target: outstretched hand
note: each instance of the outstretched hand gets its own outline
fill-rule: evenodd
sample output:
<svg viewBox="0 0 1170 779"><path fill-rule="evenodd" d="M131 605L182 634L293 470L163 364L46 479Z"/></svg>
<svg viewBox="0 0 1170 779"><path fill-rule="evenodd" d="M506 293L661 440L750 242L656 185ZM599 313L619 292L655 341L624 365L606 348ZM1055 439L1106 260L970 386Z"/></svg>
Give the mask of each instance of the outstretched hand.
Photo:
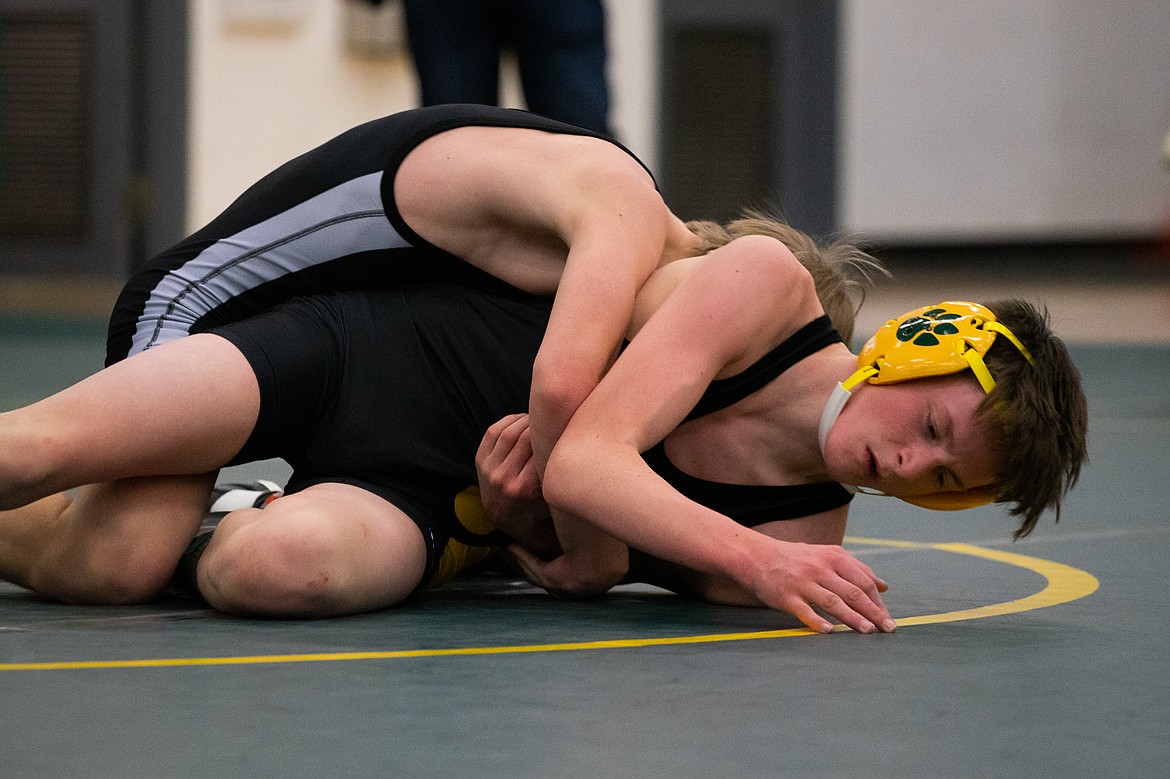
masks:
<svg viewBox="0 0 1170 779"><path fill-rule="evenodd" d="M833 631L833 625L818 612L824 612L860 633L891 632L897 627L886 608L880 594L888 590L888 585L867 566L841 547L835 545L807 544L775 540L767 562L750 581L743 582L750 592L765 605L791 613L812 630L823 633Z"/></svg>

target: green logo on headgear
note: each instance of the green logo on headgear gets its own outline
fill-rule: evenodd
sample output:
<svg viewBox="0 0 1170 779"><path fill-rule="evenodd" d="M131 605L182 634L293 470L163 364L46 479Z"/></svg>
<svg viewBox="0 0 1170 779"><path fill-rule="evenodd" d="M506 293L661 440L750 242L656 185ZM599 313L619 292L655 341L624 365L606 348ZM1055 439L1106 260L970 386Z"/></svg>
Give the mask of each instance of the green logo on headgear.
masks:
<svg viewBox="0 0 1170 779"><path fill-rule="evenodd" d="M918 346L937 346L940 342L937 335L953 335L958 334L959 330L951 321L963 318L962 314L950 312L943 308L934 308L924 312L920 315L908 318L897 327L896 336L899 341L910 342Z"/></svg>

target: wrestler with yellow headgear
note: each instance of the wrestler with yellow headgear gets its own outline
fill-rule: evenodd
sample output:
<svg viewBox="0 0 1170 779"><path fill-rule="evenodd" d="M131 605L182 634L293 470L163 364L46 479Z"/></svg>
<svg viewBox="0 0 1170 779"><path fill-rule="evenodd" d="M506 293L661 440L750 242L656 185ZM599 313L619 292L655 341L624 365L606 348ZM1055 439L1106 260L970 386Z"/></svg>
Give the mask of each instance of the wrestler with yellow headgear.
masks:
<svg viewBox="0 0 1170 779"><path fill-rule="evenodd" d="M822 416L819 433L822 447L834 422L858 384L865 382L874 385L890 384L924 378L943 376L971 370L986 394L990 394L996 383L983 358L999 336L1003 336L1032 364L1033 358L1018 338L999 321L991 310L979 304L962 301L948 301L916 309L888 322L869 339L858 356L858 369L835 389ZM943 492L903 499L912 504L939 510L955 510L991 503L997 498L995 489L986 487L959 492Z"/></svg>

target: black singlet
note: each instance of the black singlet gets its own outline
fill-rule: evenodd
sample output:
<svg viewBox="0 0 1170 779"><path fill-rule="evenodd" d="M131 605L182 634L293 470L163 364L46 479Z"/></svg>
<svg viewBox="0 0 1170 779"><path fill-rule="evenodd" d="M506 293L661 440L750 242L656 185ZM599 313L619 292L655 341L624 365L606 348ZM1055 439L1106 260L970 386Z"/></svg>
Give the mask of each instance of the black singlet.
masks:
<svg viewBox="0 0 1170 779"><path fill-rule="evenodd" d="M779 486L730 484L705 480L690 475L677 468L667 457L663 441L643 454L643 459L660 476L686 497L730 517L746 527L753 527L766 522L796 518L824 512L847 504L853 495L836 482ZM811 322L740 374L712 382L685 421L689 421L727 407L758 390L805 357L841 340L826 315Z"/></svg>
<svg viewBox="0 0 1170 779"><path fill-rule="evenodd" d="M257 182L203 229L152 259L127 282L110 318L106 365L171 340L242 320L297 297L339 291L392 287L427 281L457 281L491 287L504 283L420 238L403 220L394 198L393 181L404 158L423 141L447 130L467 126L519 128L600 138L636 156L611 139L587 129L516 110L487 106L443 105L405 111L360 125L287 163Z"/></svg>

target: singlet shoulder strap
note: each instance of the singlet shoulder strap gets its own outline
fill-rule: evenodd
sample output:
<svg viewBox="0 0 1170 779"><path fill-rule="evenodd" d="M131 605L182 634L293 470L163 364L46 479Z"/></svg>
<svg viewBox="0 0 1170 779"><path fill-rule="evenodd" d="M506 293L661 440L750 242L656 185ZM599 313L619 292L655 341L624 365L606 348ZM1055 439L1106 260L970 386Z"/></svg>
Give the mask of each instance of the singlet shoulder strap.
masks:
<svg viewBox="0 0 1170 779"><path fill-rule="evenodd" d="M742 485L708 481L685 473L670 461L665 450L665 441L661 441L642 455L647 464L682 494L749 527L768 522L807 516L830 510L849 503L853 496L839 484L831 482L791 485ZM713 382L685 420L694 419L727 407L757 391L800 360L841 339L827 316L821 316L806 325L740 374Z"/></svg>
<svg viewBox="0 0 1170 779"><path fill-rule="evenodd" d="M827 315L822 315L806 325L739 374L711 382L697 404L684 421L690 421L730 406L760 389L799 361L827 346L842 341Z"/></svg>
<svg viewBox="0 0 1170 779"><path fill-rule="evenodd" d="M687 498L727 516L746 527L752 527L769 522L803 517L831 510L847 504L852 500L853 495L836 482L821 482L792 485L742 485L710 481L691 476L674 465L667 457L664 444L660 443L642 455L645 462L659 475Z"/></svg>

